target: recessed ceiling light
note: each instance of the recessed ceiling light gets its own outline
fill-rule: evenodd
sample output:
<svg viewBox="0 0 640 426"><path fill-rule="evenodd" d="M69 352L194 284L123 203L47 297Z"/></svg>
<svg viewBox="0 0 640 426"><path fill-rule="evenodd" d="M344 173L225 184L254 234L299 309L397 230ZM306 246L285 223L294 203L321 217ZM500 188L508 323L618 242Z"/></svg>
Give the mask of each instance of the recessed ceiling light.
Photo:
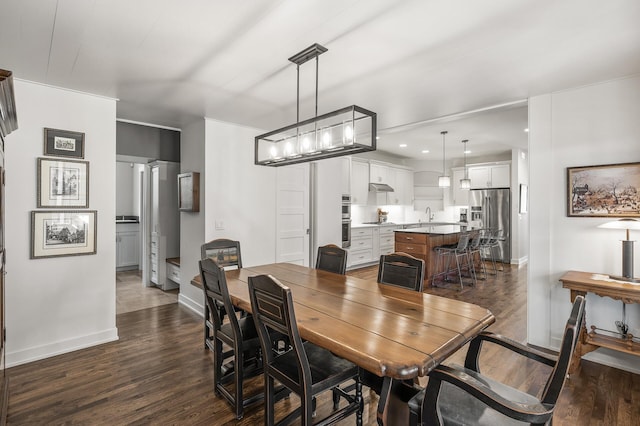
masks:
<svg viewBox="0 0 640 426"><path fill-rule="evenodd" d="M529 128L525 128L524 131L525 132L529 132Z"/></svg>
<svg viewBox="0 0 640 426"><path fill-rule="evenodd" d="M407 146L407 144L403 143L404 144L399 144L399 147L402 148L406 148Z"/></svg>
<svg viewBox="0 0 640 426"><path fill-rule="evenodd" d="M376 140L379 140L380 138L380 136L376 136Z"/></svg>
<svg viewBox="0 0 640 426"><path fill-rule="evenodd" d="M424 154L429 153L429 150L425 150L427 149L420 151Z"/></svg>
<svg viewBox="0 0 640 426"><path fill-rule="evenodd" d="M463 151L464 154L469 154L473 151L467 150Z"/></svg>

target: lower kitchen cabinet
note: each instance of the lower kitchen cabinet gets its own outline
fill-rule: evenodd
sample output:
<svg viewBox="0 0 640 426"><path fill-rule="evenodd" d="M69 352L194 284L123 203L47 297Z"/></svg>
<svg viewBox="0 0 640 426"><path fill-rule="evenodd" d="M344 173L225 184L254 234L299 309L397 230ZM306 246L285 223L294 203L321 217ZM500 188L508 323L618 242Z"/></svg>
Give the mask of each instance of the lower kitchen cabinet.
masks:
<svg viewBox="0 0 640 426"><path fill-rule="evenodd" d="M116 240L116 268L119 270L127 270L138 269L139 265L139 244L140 236L138 224L117 224Z"/></svg>
<svg viewBox="0 0 640 426"><path fill-rule="evenodd" d="M380 255L394 252L394 230L400 227L397 225L374 225L370 227L357 227L352 229L351 247L348 249L347 266L348 268L364 266L379 262Z"/></svg>

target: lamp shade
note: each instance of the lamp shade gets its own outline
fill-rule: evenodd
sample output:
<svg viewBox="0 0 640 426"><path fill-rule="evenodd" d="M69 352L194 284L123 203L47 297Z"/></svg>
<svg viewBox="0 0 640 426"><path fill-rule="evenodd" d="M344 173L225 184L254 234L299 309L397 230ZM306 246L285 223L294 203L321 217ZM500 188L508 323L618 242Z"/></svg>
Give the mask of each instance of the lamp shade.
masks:
<svg viewBox="0 0 640 426"><path fill-rule="evenodd" d="M608 222L598 225L599 228L614 229L639 230L640 230L640 220L635 219L631 218L625 218L617 220Z"/></svg>

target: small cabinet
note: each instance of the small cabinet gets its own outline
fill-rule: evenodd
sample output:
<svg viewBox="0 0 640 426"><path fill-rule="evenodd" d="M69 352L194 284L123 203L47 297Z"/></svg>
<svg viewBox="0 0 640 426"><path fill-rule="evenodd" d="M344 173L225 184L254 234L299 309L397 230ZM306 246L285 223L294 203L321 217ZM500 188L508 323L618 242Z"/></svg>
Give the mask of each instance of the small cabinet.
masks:
<svg viewBox="0 0 640 426"><path fill-rule="evenodd" d="M398 226L388 225L384 225L380 227L379 234L379 256L389 254L394 252L395 235L395 230L400 228Z"/></svg>
<svg viewBox="0 0 640 426"><path fill-rule="evenodd" d="M373 234L374 228L368 227L363 228L352 228L352 235L351 246L348 251L347 264L348 267L355 265L364 264L368 263L374 260L373 249L374 251Z"/></svg>
<svg viewBox="0 0 640 426"><path fill-rule="evenodd" d="M411 205L413 202L413 173L411 170L395 168L396 169L392 169L395 176L394 182L395 186L393 186L396 191L389 196L394 200L389 204L406 205Z"/></svg>
<svg viewBox="0 0 640 426"><path fill-rule="evenodd" d="M125 270L138 269L139 263L139 243L140 237L138 224L116 224L116 268L119 270Z"/></svg>
<svg viewBox="0 0 640 426"><path fill-rule="evenodd" d="M510 164L495 164L497 165L470 166L468 169L468 175L471 181L471 188L503 188L510 187Z"/></svg>
<svg viewBox="0 0 640 426"><path fill-rule="evenodd" d="M359 161L352 158L351 171L351 195L353 204L365 205L367 204L369 184L369 164L364 161Z"/></svg>
<svg viewBox="0 0 640 426"><path fill-rule="evenodd" d="M390 169L388 166L372 162L370 165L370 178L369 182L374 183L384 183L389 184L390 178Z"/></svg>

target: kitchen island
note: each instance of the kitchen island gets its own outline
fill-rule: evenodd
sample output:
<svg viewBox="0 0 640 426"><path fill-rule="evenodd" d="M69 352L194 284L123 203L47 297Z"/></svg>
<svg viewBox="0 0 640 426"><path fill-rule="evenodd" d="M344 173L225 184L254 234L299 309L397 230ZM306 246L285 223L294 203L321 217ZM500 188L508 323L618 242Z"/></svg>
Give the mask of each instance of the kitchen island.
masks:
<svg viewBox="0 0 640 426"><path fill-rule="evenodd" d="M425 261L425 275L424 286L429 288L432 284L432 277L436 268L436 255L434 248L442 245L453 244L457 243L461 233L471 229L467 227L456 225L443 225L439 224L417 228L396 230L395 233L395 251L409 254Z"/></svg>

